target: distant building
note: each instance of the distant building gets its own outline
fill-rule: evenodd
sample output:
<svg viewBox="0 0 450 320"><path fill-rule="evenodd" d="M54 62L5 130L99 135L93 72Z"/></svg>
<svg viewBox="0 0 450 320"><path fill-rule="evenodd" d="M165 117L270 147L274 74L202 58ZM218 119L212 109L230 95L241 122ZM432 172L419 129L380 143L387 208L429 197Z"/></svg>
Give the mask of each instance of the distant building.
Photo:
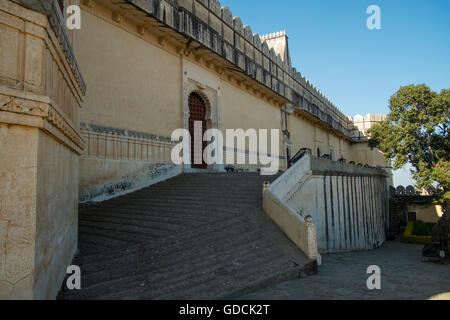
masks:
<svg viewBox="0 0 450 320"><path fill-rule="evenodd" d="M358 130L360 132L355 132L357 137L358 136L365 137L367 136L367 132L374 124L385 121L387 119L387 115L383 114L367 114L366 116L358 115L357 114L354 118L350 117L349 116L349 120L352 121L355 126Z"/></svg>

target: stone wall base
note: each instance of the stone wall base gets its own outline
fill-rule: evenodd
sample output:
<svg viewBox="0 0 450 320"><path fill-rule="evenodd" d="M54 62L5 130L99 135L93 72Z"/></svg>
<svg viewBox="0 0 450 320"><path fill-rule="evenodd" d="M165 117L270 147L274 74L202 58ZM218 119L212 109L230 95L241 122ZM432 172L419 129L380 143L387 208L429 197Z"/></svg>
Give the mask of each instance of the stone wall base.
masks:
<svg viewBox="0 0 450 320"><path fill-rule="evenodd" d="M79 203L95 202L99 202L127 194L152 185L174 177L183 173L183 167L172 164L158 164L134 161L120 160L114 160L83 157L80 160L80 172Z"/></svg>

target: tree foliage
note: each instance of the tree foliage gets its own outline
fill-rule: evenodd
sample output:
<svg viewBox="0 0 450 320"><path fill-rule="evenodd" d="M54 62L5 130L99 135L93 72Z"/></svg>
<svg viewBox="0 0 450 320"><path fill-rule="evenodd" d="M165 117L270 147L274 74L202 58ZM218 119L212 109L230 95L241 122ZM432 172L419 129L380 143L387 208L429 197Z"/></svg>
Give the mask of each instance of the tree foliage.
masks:
<svg viewBox="0 0 450 320"><path fill-rule="evenodd" d="M377 146L385 153L385 157L392 161L394 169L399 169L409 162L413 166L412 174L418 188L438 187L441 191L441 200L448 203L450 199L450 143L449 139L450 123L450 89L444 89L438 94L425 85L410 85L400 88L390 99L390 113L385 121L377 124L369 131L371 147Z"/></svg>

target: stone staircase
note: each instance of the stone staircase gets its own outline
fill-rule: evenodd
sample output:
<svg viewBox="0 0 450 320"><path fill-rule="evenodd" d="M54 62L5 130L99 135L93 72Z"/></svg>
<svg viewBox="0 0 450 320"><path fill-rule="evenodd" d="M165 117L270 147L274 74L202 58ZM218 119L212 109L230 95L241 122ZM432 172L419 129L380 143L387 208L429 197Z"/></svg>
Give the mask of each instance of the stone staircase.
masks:
<svg viewBox="0 0 450 320"><path fill-rule="evenodd" d="M273 179L250 173L244 174L185 174L142 190L80 210L79 219L79 254L72 263L81 267L82 290L76 291L61 290L58 299L230 299L271 284L316 273L318 264L303 255L266 216L262 210L262 185L264 181Z"/></svg>

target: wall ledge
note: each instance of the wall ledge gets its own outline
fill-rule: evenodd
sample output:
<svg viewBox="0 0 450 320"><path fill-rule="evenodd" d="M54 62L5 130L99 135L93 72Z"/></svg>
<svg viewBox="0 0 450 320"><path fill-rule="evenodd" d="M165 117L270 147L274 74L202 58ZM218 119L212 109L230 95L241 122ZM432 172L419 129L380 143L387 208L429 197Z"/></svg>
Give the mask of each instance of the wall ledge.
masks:
<svg viewBox="0 0 450 320"><path fill-rule="evenodd" d="M80 155L83 151L85 147L85 143L79 131L60 108L47 96L42 96L12 89L0 87L0 122L25 126L37 127L46 131L68 146L75 152Z"/></svg>

